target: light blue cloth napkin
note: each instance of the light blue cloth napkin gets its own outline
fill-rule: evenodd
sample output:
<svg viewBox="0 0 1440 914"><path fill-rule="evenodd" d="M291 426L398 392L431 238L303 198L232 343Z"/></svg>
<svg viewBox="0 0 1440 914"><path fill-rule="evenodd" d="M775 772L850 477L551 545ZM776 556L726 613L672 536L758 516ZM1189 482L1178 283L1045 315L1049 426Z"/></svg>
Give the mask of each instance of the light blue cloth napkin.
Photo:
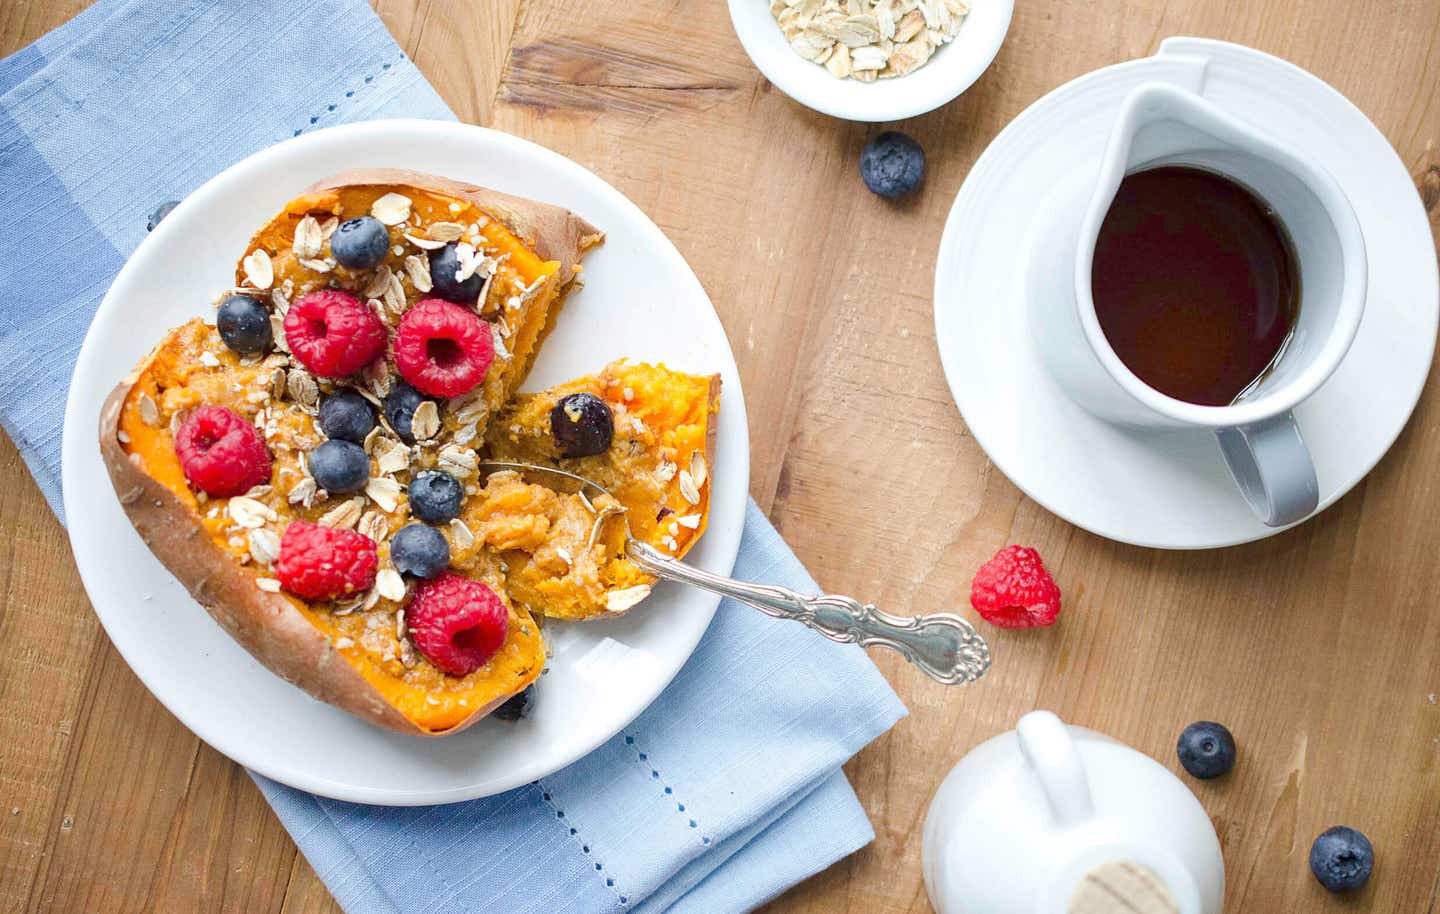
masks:
<svg viewBox="0 0 1440 914"><path fill-rule="evenodd" d="M256 779L311 864L350 914L405 912L723 912L748 910L869 842L874 833L838 766L903 715L905 710L863 653L726 601L698 649L671 687L631 726L582 761L526 787L483 801L418 809L385 809L329 801ZM334 124L387 116L453 118L362 0L268 0L181 4L160 0L102 0L64 27L0 63L0 199L7 225L25 235L0 246L0 418L58 513L61 412L76 353L94 310L125 257L145 236L147 216L163 201L181 198L219 170L274 142ZM814 583L753 504L749 510L736 574L813 591Z"/></svg>

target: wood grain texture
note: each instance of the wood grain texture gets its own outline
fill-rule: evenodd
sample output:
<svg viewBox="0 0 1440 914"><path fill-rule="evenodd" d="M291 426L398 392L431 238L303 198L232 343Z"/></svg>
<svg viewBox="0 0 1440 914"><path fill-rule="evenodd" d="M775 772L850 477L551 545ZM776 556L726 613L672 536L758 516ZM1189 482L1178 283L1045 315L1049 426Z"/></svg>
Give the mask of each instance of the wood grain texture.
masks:
<svg viewBox="0 0 1440 914"><path fill-rule="evenodd" d="M992 676L963 690L935 687L885 654L875 658L912 713L846 767L878 833L876 843L770 904L770 914L922 914L930 910L920 882L919 837L928 798L958 756L1037 706L1117 736L1174 767L1174 738L1190 720L1220 719L1238 735L1242 759L1222 783L1192 783L1222 836L1229 912L1439 912L1440 854L1440 569L1432 545L1440 529L1440 418L1430 389L1392 452L1359 487L1318 519L1263 543L1203 554L1167 554L1108 543L1065 524L1027 500L985 460L948 397L935 350L929 291L943 218L969 167L998 130L1044 91L1095 67L1152 53L1165 35L1224 37L1284 56L1331 82L1371 116L1412 168L1434 221L1440 218L1440 9L1432 0L1387 0L1363 10L1336 0L1133 0L1021 2L997 62L960 101L903 124L929 151L927 188L899 207L864 193L855 170L859 147L877 128L838 122L803 109L769 86L745 59L720 2L682 0L375 0L391 31L461 117L534 139L590 167L635 200L676 241L716 303L741 365L753 445L752 492L825 588L868 596L895 613L964 606L970 574L1005 542L1040 547L1067 596L1063 621L1049 632L988 632L997 658ZM98 629L67 554L65 539L8 441L0 443L0 740L0 911L332 913L338 909L243 773L192 737L144 691ZM1365 830L1378 848L1377 876L1359 897L1341 902L1318 889L1304 863L1311 839L1340 822ZM83 1L11 0L0 5L0 52L9 53L75 13Z"/></svg>

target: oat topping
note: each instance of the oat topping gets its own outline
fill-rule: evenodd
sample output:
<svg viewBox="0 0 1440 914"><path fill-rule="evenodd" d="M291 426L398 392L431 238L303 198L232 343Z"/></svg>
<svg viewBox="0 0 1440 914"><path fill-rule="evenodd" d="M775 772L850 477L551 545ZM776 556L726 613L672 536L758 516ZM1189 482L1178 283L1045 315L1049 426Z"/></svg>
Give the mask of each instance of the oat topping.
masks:
<svg viewBox="0 0 1440 914"><path fill-rule="evenodd" d="M385 311L397 318L403 315L408 306L404 290L399 277L387 270L387 281L381 296Z"/></svg>
<svg viewBox="0 0 1440 914"><path fill-rule="evenodd" d="M403 237L413 245L427 251L437 250L444 247L446 243L445 241L418 236L410 233L405 233Z"/></svg>
<svg viewBox="0 0 1440 914"><path fill-rule="evenodd" d="M689 470L681 470L679 474L679 486L682 496L692 505L699 504L700 500L699 488Z"/></svg>
<svg viewBox="0 0 1440 914"><path fill-rule="evenodd" d="M155 427L160 426L160 417L158 407L154 400L147 394L141 393L137 399L137 406L141 419L148 425Z"/></svg>
<svg viewBox="0 0 1440 914"><path fill-rule="evenodd" d="M803 58L824 66L832 76L866 82L907 75L925 64L940 47L953 41L970 10L964 0L770 0L770 10L793 50Z"/></svg>
<svg viewBox="0 0 1440 914"><path fill-rule="evenodd" d="M263 527L266 523L278 520L278 516L276 512L262 502L248 496L236 496L229 500L227 510L232 520L243 528L252 529Z"/></svg>
<svg viewBox="0 0 1440 914"><path fill-rule="evenodd" d="M362 514L365 498L357 497L342 502L320 517L319 523L323 525L343 529L354 529Z"/></svg>
<svg viewBox="0 0 1440 914"><path fill-rule="evenodd" d="M433 287L429 266L428 259L415 255L408 255L405 259L404 264L406 272L412 284L417 291L423 293L431 291Z"/></svg>
<svg viewBox="0 0 1440 914"><path fill-rule="evenodd" d="M422 441L433 439L440 430L440 421L438 408L432 400L424 400L415 410L412 421L412 432L415 438Z"/></svg>
<svg viewBox="0 0 1440 914"><path fill-rule="evenodd" d="M391 192L383 195L375 200L371 208L371 215L382 223L388 226L396 226L405 221L410 217L412 205L411 199L403 195Z"/></svg>
<svg viewBox="0 0 1440 914"><path fill-rule="evenodd" d="M407 469L410 463L409 449L396 439L379 435L377 426L371 450L376 461L379 472L387 475Z"/></svg>
<svg viewBox="0 0 1440 914"><path fill-rule="evenodd" d="M362 287L361 298L373 299L382 297L390 286L392 272L389 266L382 264L375 269L367 283Z"/></svg>
<svg viewBox="0 0 1440 914"><path fill-rule="evenodd" d="M389 530L389 522L383 513L373 510L364 513L357 525L357 531L379 544L387 538Z"/></svg>
<svg viewBox="0 0 1440 914"><path fill-rule="evenodd" d="M445 243L457 241L465 234L465 226L454 222L442 221L431 224L428 228L427 232L428 238Z"/></svg>
<svg viewBox="0 0 1440 914"><path fill-rule="evenodd" d="M242 269L247 279L256 289L263 290L270 289L274 281L273 265L270 256L265 250L257 248L242 260Z"/></svg>
<svg viewBox="0 0 1440 914"><path fill-rule="evenodd" d="M318 257L325 239L320 224L313 216L307 215L300 220L296 227L292 248L296 256L302 261Z"/></svg>
<svg viewBox="0 0 1440 914"><path fill-rule="evenodd" d="M371 477L365 488L365 494L382 510L388 513L396 510L402 491L400 484L390 477Z"/></svg>
<svg viewBox="0 0 1440 914"><path fill-rule="evenodd" d="M628 610L648 597L652 589L650 585L639 585L612 591L606 595L606 608L611 612L619 613Z"/></svg>
<svg viewBox="0 0 1440 914"><path fill-rule="evenodd" d="M298 368L291 368L287 375L286 389L291 399L302 407L311 408L318 407L320 391L315 378L302 369Z"/></svg>
<svg viewBox="0 0 1440 914"><path fill-rule="evenodd" d="M307 476L298 482L290 491L287 496L287 501L293 505L302 505L307 508L311 507L318 493L318 487L313 478Z"/></svg>
<svg viewBox="0 0 1440 914"><path fill-rule="evenodd" d="M406 595L406 586L399 572L392 568L384 568L377 573L375 586L376 590L382 598L396 602L402 601ZM403 625L403 611L397 618L397 625ZM397 638L403 638L403 629L397 632Z"/></svg>
<svg viewBox="0 0 1440 914"><path fill-rule="evenodd" d="M280 549L280 537L272 531L263 528L252 530L249 535L248 540L249 552L253 560L259 564L269 566L278 558Z"/></svg>
<svg viewBox="0 0 1440 914"><path fill-rule="evenodd" d="M452 548L456 550L468 549L474 542L474 535L463 521L457 518L451 520L448 526Z"/></svg>

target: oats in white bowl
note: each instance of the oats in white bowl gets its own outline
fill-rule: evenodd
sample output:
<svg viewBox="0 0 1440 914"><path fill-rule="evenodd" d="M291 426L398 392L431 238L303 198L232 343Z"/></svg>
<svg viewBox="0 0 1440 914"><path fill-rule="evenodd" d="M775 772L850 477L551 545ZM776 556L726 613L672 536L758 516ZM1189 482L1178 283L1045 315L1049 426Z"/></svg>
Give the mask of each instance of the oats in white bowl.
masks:
<svg viewBox="0 0 1440 914"><path fill-rule="evenodd" d="M964 0L770 0L770 10L793 50L802 57L824 67L832 76L865 82L907 75L925 64L938 48L953 41L970 9Z"/></svg>

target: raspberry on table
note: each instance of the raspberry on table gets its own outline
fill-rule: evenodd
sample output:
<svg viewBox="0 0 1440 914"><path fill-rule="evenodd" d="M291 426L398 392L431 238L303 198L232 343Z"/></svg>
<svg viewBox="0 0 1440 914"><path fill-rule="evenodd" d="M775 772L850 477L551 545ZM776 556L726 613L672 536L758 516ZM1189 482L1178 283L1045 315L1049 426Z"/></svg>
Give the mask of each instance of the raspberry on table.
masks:
<svg viewBox="0 0 1440 914"><path fill-rule="evenodd" d="M184 421L176 435L175 448L185 476L191 487L214 497L229 497L242 494L252 487L270 482L272 461L263 438L252 424L228 408L216 406L204 406L197 409Z"/></svg>
<svg viewBox="0 0 1440 914"><path fill-rule="evenodd" d="M509 611L499 597L485 584L450 572L419 584L405 611L406 624L415 648L437 668L453 676L465 676L486 664L500 649L508 632Z"/></svg>
<svg viewBox="0 0 1440 914"><path fill-rule="evenodd" d="M455 397L470 391L483 381L494 359L494 342L490 326L476 314L456 304L435 298L421 300L407 311L399 324L394 345L395 362L400 375L419 392L440 397Z"/></svg>
<svg viewBox="0 0 1440 914"><path fill-rule="evenodd" d="M310 601L328 600L368 590L375 581L378 565L377 545L374 541L361 533L294 520L286 529L281 539L280 552L273 569L283 588L294 595Z"/></svg>
<svg viewBox="0 0 1440 914"><path fill-rule="evenodd" d="M316 376L328 378L338 378L355 373L372 362L384 352L387 337L384 325L371 310L352 295L338 290L321 290L301 296L289 308L284 321L286 343L297 360Z"/></svg>
<svg viewBox="0 0 1440 914"><path fill-rule="evenodd" d="M1038 552L1033 548L1011 545L1002 549L976 573L972 583L971 604L984 620L1002 628L1021 628L1049 626L1054 623L1061 609L1061 592L1045 568Z"/></svg>

